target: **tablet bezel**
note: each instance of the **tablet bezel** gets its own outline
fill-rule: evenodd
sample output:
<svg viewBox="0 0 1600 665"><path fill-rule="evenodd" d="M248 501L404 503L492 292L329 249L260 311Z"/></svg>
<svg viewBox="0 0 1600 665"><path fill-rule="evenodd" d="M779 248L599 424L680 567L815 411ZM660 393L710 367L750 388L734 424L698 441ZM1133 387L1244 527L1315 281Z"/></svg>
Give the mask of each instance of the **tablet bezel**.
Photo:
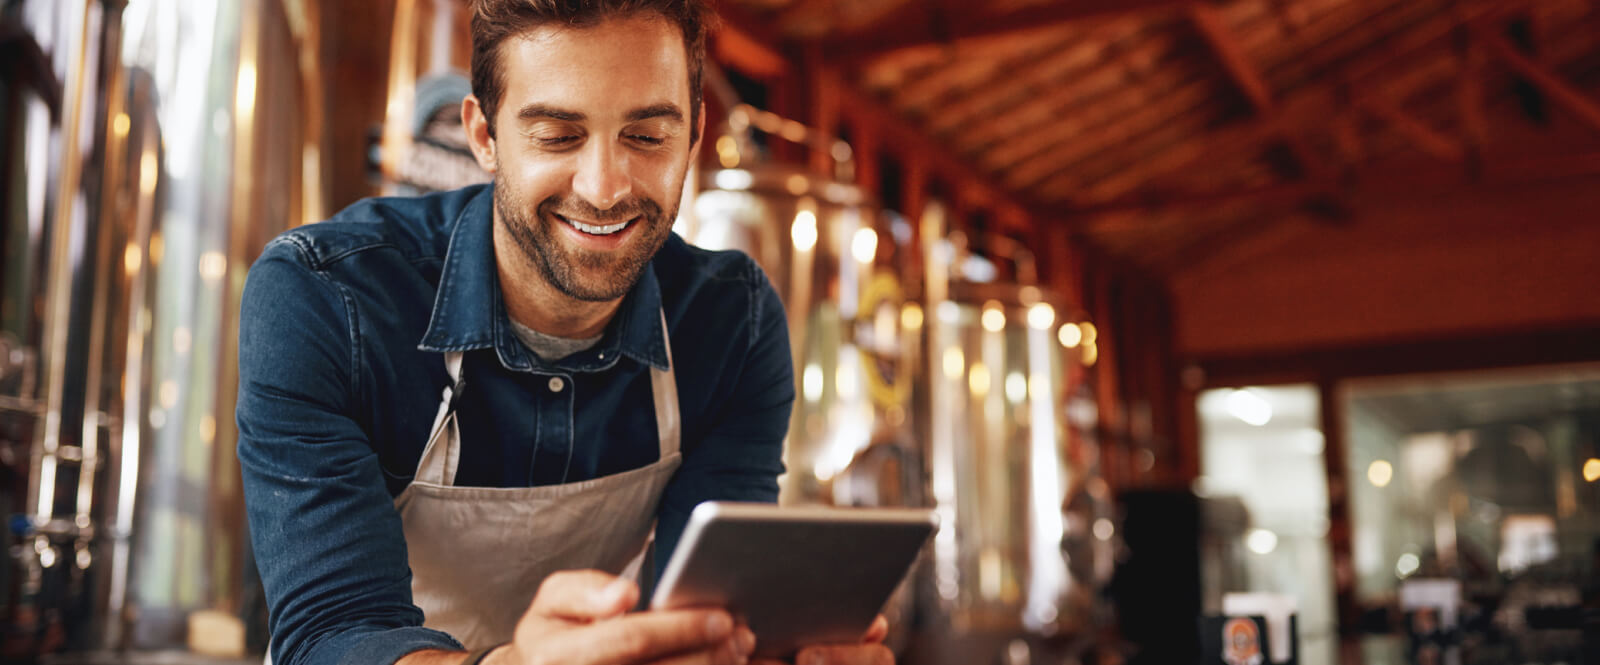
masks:
<svg viewBox="0 0 1600 665"><path fill-rule="evenodd" d="M859 526L876 524L899 528L925 529L920 546L909 554L900 570L900 582L914 565L919 555L938 528L938 519L933 510L898 508L845 508L814 506L779 506L772 504L721 502L706 502L697 506L692 513L675 552L665 568L651 598L651 609L672 609L672 595L684 582L685 571L700 553L703 536L713 524L730 523L794 524L814 527L831 524ZM758 636L757 654L788 656L794 646L792 636L787 636L766 643ZM858 627L857 636L870 626L871 617L881 610L890 595L886 593L883 598L874 598L875 605L866 614L867 622ZM854 603L841 614L861 614L865 602L858 598L841 600ZM828 620L818 619L819 631L838 634L837 626L830 626L831 632L820 629ZM802 635L812 631L797 629L792 632ZM709 584L715 587L715 582L700 580L696 584ZM726 590L726 595L737 595L739 590Z"/></svg>

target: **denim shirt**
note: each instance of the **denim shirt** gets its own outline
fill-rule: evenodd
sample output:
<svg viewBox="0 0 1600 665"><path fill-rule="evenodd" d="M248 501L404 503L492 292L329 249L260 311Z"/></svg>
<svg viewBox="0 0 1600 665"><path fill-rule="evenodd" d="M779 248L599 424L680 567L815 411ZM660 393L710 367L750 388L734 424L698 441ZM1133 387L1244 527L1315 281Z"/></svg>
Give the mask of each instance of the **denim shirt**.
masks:
<svg viewBox="0 0 1600 665"><path fill-rule="evenodd" d="M707 500L776 501L782 446L794 397L793 371L783 306L761 269L743 253L703 251L672 235L624 299L596 346L548 363L521 345L508 322L494 257L490 185L415 198L368 199L324 222L291 230L271 241L249 273L240 307L238 451L255 558L265 587L275 662L281 665L388 663L421 648L460 648L454 638L422 627L423 616L412 600L405 542L393 500L413 477L447 381L443 352L462 350L465 387L455 403L463 442L456 485L521 487L577 482L639 468L660 458L648 368L668 365L658 312L663 312L669 329L681 414L683 463L666 488L658 508L657 567L667 560L694 505ZM516 552L461 552L462 557L517 557ZM571 389L551 391L554 376Z"/></svg>

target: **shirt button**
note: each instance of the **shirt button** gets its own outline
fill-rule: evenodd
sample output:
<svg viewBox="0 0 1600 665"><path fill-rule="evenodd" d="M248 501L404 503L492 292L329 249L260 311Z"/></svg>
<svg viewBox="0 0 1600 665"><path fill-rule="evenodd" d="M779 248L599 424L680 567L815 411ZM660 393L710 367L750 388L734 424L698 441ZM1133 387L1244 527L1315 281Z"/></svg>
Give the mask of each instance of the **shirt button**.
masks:
<svg viewBox="0 0 1600 665"><path fill-rule="evenodd" d="M564 382L562 378L558 377L552 377L547 384L551 392L561 392L564 387Z"/></svg>

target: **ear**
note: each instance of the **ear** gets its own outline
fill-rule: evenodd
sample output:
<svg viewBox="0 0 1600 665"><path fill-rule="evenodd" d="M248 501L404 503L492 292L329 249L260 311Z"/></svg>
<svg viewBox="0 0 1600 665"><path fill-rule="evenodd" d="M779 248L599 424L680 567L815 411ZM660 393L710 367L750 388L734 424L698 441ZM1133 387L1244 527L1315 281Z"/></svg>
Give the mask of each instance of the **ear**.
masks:
<svg viewBox="0 0 1600 665"><path fill-rule="evenodd" d="M495 139L489 133L489 121L475 95L470 94L462 99L461 110L462 125L466 132L469 145L476 161L485 172L492 174L497 172L497 163Z"/></svg>
<svg viewBox="0 0 1600 665"><path fill-rule="evenodd" d="M689 163L692 164L698 163L700 147L705 143L706 135L705 131L706 119L706 108L703 100L699 107L699 111L697 115L696 140L691 146Z"/></svg>

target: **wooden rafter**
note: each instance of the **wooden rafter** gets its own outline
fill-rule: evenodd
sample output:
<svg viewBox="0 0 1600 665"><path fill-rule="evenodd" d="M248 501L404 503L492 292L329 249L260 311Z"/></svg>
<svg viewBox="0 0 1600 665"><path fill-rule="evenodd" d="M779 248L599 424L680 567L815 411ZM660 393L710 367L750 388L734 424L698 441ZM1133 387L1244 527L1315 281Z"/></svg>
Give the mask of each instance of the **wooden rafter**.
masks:
<svg viewBox="0 0 1600 665"><path fill-rule="evenodd" d="M1313 177L1320 176L1325 169L1303 138L1291 131L1284 130L1280 122L1278 107L1262 76L1240 48L1215 8L1205 4L1194 4L1189 7L1189 16L1234 82L1250 101L1261 121L1268 126L1278 127L1280 136L1294 156L1304 174Z"/></svg>
<svg viewBox="0 0 1600 665"><path fill-rule="evenodd" d="M1254 207L1284 205L1312 196L1340 193L1363 198L1401 198L1432 195L1468 186L1491 185L1511 186L1557 179L1600 176L1600 152L1526 157L1504 151L1498 159L1486 159L1479 174L1463 169L1427 168L1427 163L1411 161L1385 163L1365 169L1356 180L1347 182L1339 179L1297 181L1250 188L1209 192L1172 192L1137 195L1118 200L1088 205L1069 204L1037 208L1045 220L1059 220L1075 226L1090 228L1098 217L1131 213L1145 214L1210 211L1220 207L1246 205Z"/></svg>
<svg viewBox="0 0 1600 665"><path fill-rule="evenodd" d="M979 10L958 16L934 13L913 3L860 30L828 38L823 41L824 51L837 59L860 59L895 50L929 44L940 44L1004 34L1021 30L1042 28L1085 19L1169 10L1189 6L1195 0L1076 0L1072 2L1057 2L1028 7L997 15ZM965 3L980 8L983 3Z"/></svg>
<svg viewBox="0 0 1600 665"><path fill-rule="evenodd" d="M1394 36L1376 51L1355 60L1322 77L1332 83L1306 87L1279 101L1280 124L1287 128L1300 128L1312 123L1325 123L1329 109L1347 108L1347 104L1363 94L1402 95L1433 74L1435 62L1423 67L1404 68L1404 64L1422 53L1428 53L1443 45L1468 21L1493 14L1498 8L1481 2L1466 2L1457 8L1453 21L1427 21ZM1191 167L1217 150L1240 144L1254 144L1272 137L1277 128L1256 122L1223 130L1202 145L1178 144L1146 161L1142 181L1148 182ZM1122 176L1084 193L1091 199L1119 195L1140 184L1141 178ZM1347 158L1365 152L1353 125L1347 121L1336 124L1336 135ZM1411 20L1409 13L1389 16L1396 23L1383 25L1396 29ZM1341 114L1339 118L1350 118L1349 114Z"/></svg>
<svg viewBox="0 0 1600 665"><path fill-rule="evenodd" d="M1369 95L1360 99L1359 106L1388 123L1394 129L1426 153L1446 162L1460 162L1465 159L1466 150L1459 142L1436 131L1408 113L1392 100L1384 96Z"/></svg>
<svg viewBox="0 0 1600 665"><path fill-rule="evenodd" d="M1600 130L1600 103L1588 97L1542 65L1521 53L1501 35L1482 22L1475 22L1472 26L1475 38L1479 40L1497 57L1526 78L1540 89L1592 127Z"/></svg>
<svg viewBox="0 0 1600 665"><path fill-rule="evenodd" d="M1334 9L1323 8L1327 14L1304 29L1296 40L1305 45L1286 54L1281 51L1292 49L1292 44L1282 40L1275 42L1270 31L1258 30L1247 33L1242 45L1249 52L1256 53L1260 68L1272 71L1273 80L1282 88L1298 87L1332 69L1338 69L1334 64L1353 54L1380 47L1388 40L1419 22L1428 20L1436 10L1425 0L1391 0L1386 2L1369 2L1355 3L1340 1Z"/></svg>
<svg viewBox="0 0 1600 665"><path fill-rule="evenodd" d="M849 86L841 86L839 92L840 112L850 124L866 126L884 146L892 149L907 161L948 182L965 183L967 190L963 195L975 204L993 209L1000 221L1023 220L1036 217L1026 202L975 169L965 160L959 159L942 146L936 144L923 133L913 128L897 115L877 102ZM1028 228L1008 229L1027 233Z"/></svg>

